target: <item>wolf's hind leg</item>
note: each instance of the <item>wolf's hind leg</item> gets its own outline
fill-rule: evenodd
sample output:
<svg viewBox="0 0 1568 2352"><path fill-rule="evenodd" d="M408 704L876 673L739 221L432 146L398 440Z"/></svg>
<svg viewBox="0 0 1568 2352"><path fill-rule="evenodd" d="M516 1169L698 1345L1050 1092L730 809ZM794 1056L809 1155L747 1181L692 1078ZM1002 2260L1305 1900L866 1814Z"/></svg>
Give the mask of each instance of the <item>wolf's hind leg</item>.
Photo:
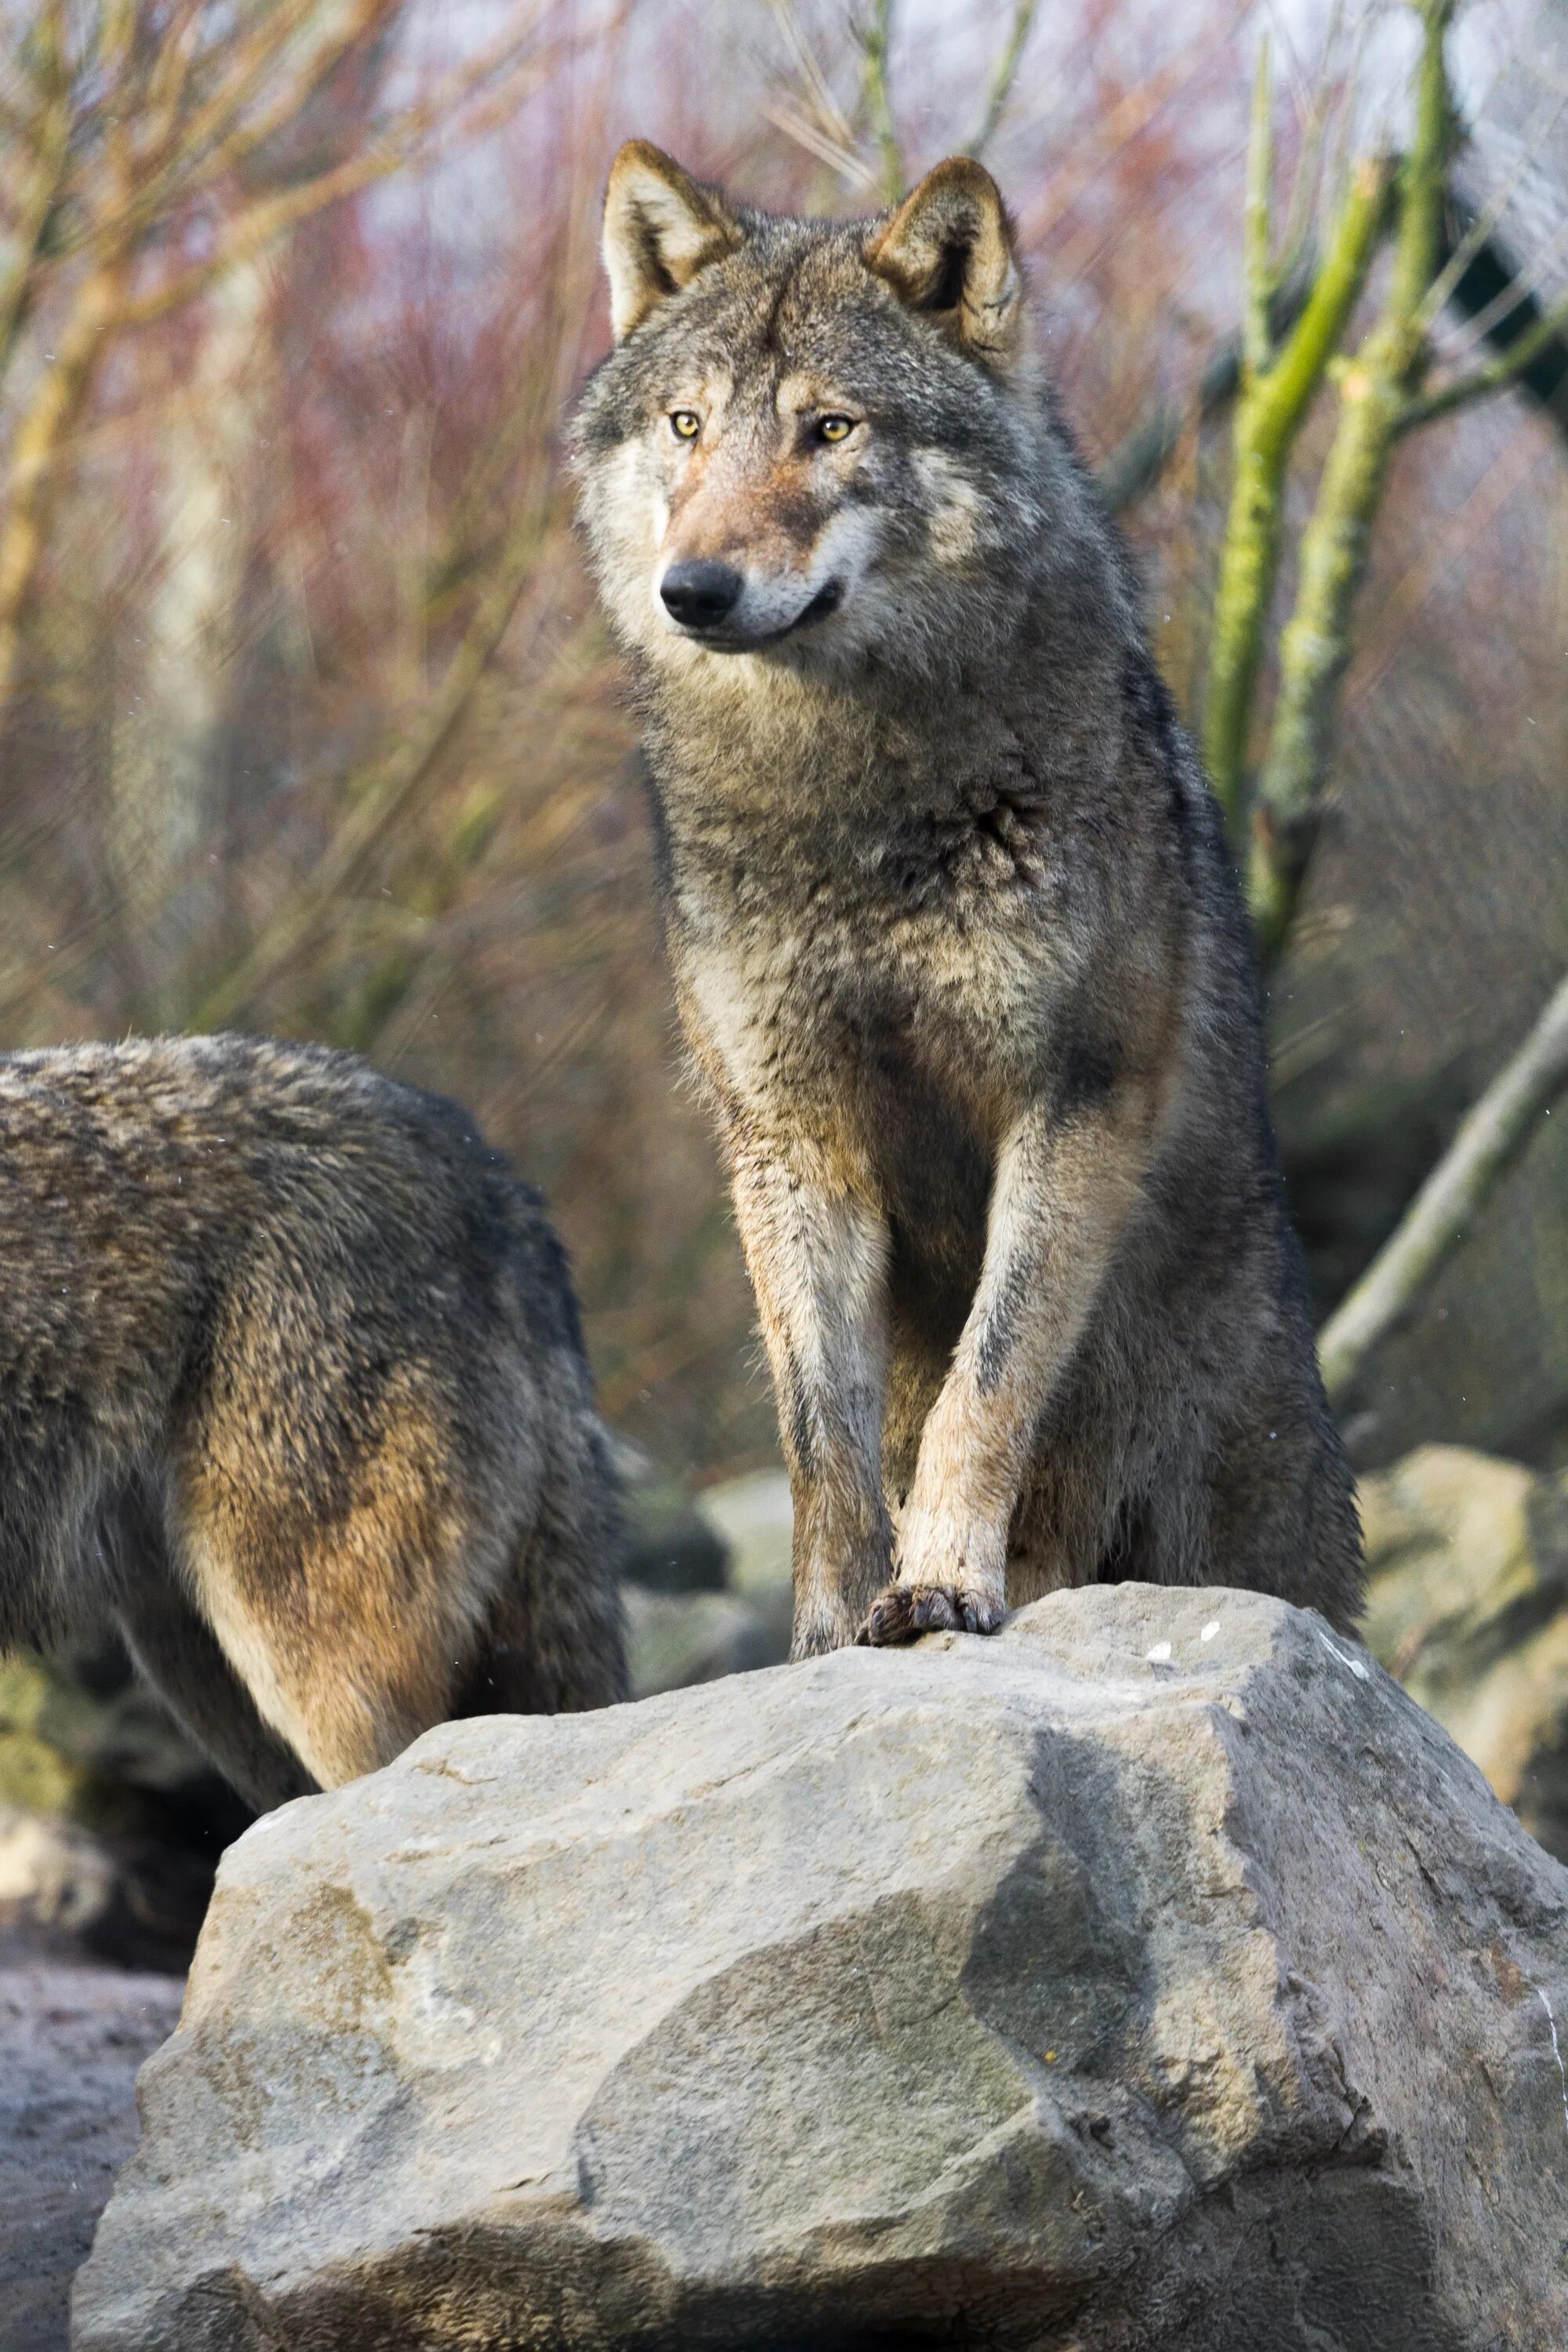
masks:
<svg viewBox="0 0 1568 2352"><path fill-rule="evenodd" d="M471 1663L454 1696L454 1715L575 1712L615 1703L629 1696L622 1604L616 1577L625 1537L605 1465L584 1464L562 1496L546 1491L535 1528L519 1547L511 1570L498 1588Z"/></svg>
<svg viewBox="0 0 1568 2352"><path fill-rule="evenodd" d="M207 1626L178 1587L166 1564L151 1558L134 1567L117 1598L116 1615L132 1659L183 1727L212 1758L218 1769L247 1801L263 1812L317 1786L288 1745L266 1726Z"/></svg>
<svg viewBox="0 0 1568 2352"><path fill-rule="evenodd" d="M331 1517L290 1496L263 1496L253 1487L216 1497L197 1490L183 1502L178 1535L184 1573L234 1672L248 1689L262 1718L293 1748L322 1788L334 1787L388 1764L422 1732L449 1717L453 1691L470 1660L490 1580L477 1564L484 1550L483 1533L451 1495L441 1497L418 1482L368 1475L353 1508Z"/></svg>

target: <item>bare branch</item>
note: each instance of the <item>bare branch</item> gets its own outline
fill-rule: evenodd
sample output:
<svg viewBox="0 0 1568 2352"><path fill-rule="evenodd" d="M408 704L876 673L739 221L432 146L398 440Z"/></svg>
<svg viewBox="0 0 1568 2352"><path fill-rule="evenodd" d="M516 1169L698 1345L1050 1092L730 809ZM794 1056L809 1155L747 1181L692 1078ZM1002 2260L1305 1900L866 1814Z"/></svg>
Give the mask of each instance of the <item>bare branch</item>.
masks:
<svg viewBox="0 0 1568 2352"><path fill-rule="evenodd" d="M900 201L907 187L904 159L891 101L889 77L889 55L893 20L893 0L874 0L870 14L858 33L863 62L862 104L880 156L883 203L890 208Z"/></svg>
<svg viewBox="0 0 1568 2352"><path fill-rule="evenodd" d="M518 520L491 578L435 693L416 722L381 763L361 778L352 809L300 897L275 920L244 961L211 990L193 1018L197 1030L218 1028L230 1021L291 962L333 917L391 829L424 785L468 711L475 691L504 635L535 562L544 517L536 502Z"/></svg>
<svg viewBox="0 0 1568 2352"><path fill-rule="evenodd" d="M1530 1034L1466 1116L1446 1153L1426 1180L1395 1232L1326 1324L1319 1341L1324 1381L1331 1402L1342 1407L1371 1351L1411 1314L1440 1269L1463 1242L1504 1176L1516 1164L1568 1084L1568 980L1563 981Z"/></svg>
<svg viewBox="0 0 1568 2352"><path fill-rule="evenodd" d="M1471 219L1448 250L1426 294L1422 311L1422 325L1428 330L1455 293L1473 261L1491 241L1495 229L1543 140L1555 125L1568 100L1565 93L1544 121L1539 123L1530 145L1522 149L1510 170L1497 183L1481 211Z"/></svg>
<svg viewBox="0 0 1568 2352"><path fill-rule="evenodd" d="M997 129L1015 86L1021 60L1037 12L1037 0L1016 0L1011 27L993 73L981 119L961 152L981 161Z"/></svg>
<svg viewBox="0 0 1568 2352"><path fill-rule="evenodd" d="M1474 402L1511 386L1543 352L1568 331L1568 301L1542 316L1491 362L1434 391L1405 402L1395 420L1394 430L1399 436Z"/></svg>
<svg viewBox="0 0 1568 2352"><path fill-rule="evenodd" d="M794 55L805 89L807 114L833 142L849 152L854 148L856 131L840 107L814 47L801 26L795 0L773 0L773 15Z"/></svg>
<svg viewBox="0 0 1568 2352"><path fill-rule="evenodd" d="M793 101L786 100L764 100L761 108L763 116L818 161L824 163L849 185L860 191L876 186L878 173L849 147L843 145Z"/></svg>

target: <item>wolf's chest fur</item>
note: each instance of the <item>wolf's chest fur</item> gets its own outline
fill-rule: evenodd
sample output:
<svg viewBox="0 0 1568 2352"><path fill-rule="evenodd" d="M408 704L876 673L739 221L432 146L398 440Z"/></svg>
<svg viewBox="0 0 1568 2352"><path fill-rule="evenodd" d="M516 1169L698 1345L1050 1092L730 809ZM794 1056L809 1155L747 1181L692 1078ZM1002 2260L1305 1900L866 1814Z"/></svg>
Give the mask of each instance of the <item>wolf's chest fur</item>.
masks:
<svg viewBox="0 0 1568 2352"><path fill-rule="evenodd" d="M1026 1087L1037 1080L1040 1036L1073 982L1069 868L1043 807L974 787L924 806L865 809L857 818L731 827L711 820L673 838L671 935L683 1003L701 1064L741 1118L783 1128L815 1151L890 1221L897 1251L942 1269L977 1265L995 1150Z"/></svg>

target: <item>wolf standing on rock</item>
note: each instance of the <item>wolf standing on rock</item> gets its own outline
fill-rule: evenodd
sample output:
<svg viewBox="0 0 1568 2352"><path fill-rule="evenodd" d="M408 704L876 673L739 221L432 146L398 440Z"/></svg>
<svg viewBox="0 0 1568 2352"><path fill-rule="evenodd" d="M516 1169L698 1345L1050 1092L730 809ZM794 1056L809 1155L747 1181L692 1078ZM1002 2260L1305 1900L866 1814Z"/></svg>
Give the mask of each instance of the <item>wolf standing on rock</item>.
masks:
<svg viewBox="0 0 1568 2352"><path fill-rule="evenodd" d="M1267 1113L1259 1011L1248 934L1214 803L1144 643L1129 570L1031 354L1009 221L990 176L965 159L940 164L890 217L846 224L777 218L742 208L637 142L613 166L603 239L616 345L582 399L574 437L592 559L644 704L669 943L685 1034L716 1111L775 1385L795 1496L795 1654L945 1626L994 1629L1008 1601L1100 1577L1253 1585L1352 1622L1362 1575L1351 1478L1324 1398Z"/></svg>
<svg viewBox="0 0 1568 2352"><path fill-rule="evenodd" d="M261 1806L375 1769L452 1714L584 1708L626 1696L616 1565L618 1507L564 1256L539 1202L456 1107L330 1051L222 1035L0 1055L0 1255L6 1291L0 1340L0 1652L114 1622L153 1686L243 1794Z"/></svg>

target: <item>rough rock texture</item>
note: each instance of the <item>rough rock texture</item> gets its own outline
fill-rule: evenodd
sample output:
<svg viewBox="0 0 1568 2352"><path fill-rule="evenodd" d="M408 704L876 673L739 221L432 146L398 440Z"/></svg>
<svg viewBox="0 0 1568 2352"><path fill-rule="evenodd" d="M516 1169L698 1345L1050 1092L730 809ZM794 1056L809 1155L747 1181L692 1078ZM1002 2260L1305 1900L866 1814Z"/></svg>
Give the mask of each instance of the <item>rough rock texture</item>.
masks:
<svg viewBox="0 0 1568 2352"><path fill-rule="evenodd" d="M1568 1481L1462 1448L1433 1446L1418 1450L1360 1490L1370 1570L1364 1634L1373 1652L1479 1765L1491 1786L1549 1852L1568 1862Z"/></svg>
<svg viewBox="0 0 1568 2352"><path fill-rule="evenodd" d="M1257 1595L1124 1586L1059 1595L1021 1612L997 1639L937 1636L907 1652L852 1651L581 1718L481 1720L432 1731L386 1772L258 1823L226 1857L179 2031L141 2078L144 2138L111 2200L74 2302L77 2352L411 2352L431 2347L832 2351L931 2343L1101 2352L1558 2352L1568 2336L1568 2091L1551 2019L1568 2024L1568 1874L1532 1843L1447 1737L1374 1665L1311 1617Z"/></svg>
<svg viewBox="0 0 1568 2352"><path fill-rule="evenodd" d="M7 1948L0 1948L0 2344L5 2352L66 2352L70 2277L86 2254L116 2171L136 2143L137 2127L133 2092L136 2070L175 2025L184 1987L167 1978L51 1961Z"/></svg>

